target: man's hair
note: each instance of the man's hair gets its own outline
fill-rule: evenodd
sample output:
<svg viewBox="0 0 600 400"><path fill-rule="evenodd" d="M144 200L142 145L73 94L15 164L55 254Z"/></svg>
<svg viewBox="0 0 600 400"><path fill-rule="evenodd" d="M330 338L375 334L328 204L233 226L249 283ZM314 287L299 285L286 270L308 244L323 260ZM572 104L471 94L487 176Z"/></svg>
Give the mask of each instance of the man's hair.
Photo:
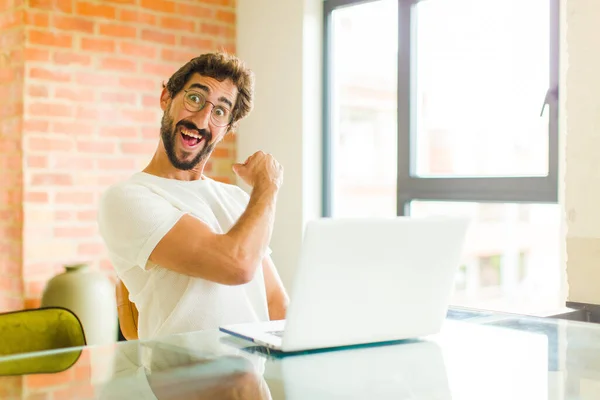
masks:
<svg viewBox="0 0 600 400"><path fill-rule="evenodd" d="M212 78L222 82L230 78L239 91L232 112L231 128L235 128L238 122L250 113L253 107L254 85L254 73L246 67L243 61L232 55L222 52L204 54L192 59L173 74L165 86L168 91L171 98L174 98L183 88L193 73L198 73L203 76Z"/></svg>

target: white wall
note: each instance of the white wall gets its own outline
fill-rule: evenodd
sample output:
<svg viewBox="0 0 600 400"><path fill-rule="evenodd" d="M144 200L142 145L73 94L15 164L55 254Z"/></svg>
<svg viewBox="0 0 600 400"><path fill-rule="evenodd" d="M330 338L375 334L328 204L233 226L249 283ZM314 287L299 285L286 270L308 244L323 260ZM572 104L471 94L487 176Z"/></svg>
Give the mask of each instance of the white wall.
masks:
<svg viewBox="0 0 600 400"><path fill-rule="evenodd" d="M291 292L291 284L298 258L305 223L309 220L320 216L321 186L321 104L322 0L238 0L237 55L246 62L256 75L256 88L255 107L249 117L240 124L237 152L239 160L244 160L255 151L262 150L273 154L284 167L284 184L279 195L275 227L272 242L273 258L285 285Z"/></svg>
<svg viewBox="0 0 600 400"><path fill-rule="evenodd" d="M563 0L564 44L565 66L563 98L564 110L563 133L566 146L564 184L564 201L567 224L566 240L567 252L567 274L569 289L568 300L578 302L600 304L600 96L600 23L600 0Z"/></svg>

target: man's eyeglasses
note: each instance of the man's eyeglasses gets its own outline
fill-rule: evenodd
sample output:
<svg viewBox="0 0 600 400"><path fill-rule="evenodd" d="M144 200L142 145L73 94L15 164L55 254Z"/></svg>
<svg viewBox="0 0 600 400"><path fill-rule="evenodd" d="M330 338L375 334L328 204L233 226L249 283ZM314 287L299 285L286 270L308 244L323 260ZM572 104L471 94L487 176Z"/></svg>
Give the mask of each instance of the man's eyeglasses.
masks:
<svg viewBox="0 0 600 400"><path fill-rule="evenodd" d="M223 127L231 124L232 114L231 110L220 105L216 105L213 103L208 101L202 93L191 90L184 90L183 102L186 109L191 112L196 112L200 111L205 107L207 103L211 104L213 107L211 111L211 120L215 126Z"/></svg>

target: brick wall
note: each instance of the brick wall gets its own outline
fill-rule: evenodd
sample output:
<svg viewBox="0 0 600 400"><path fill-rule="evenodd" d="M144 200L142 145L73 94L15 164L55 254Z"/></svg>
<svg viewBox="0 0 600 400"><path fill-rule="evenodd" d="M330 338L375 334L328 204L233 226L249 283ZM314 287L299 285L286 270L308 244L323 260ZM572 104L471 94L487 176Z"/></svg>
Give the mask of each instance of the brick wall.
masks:
<svg viewBox="0 0 600 400"><path fill-rule="evenodd" d="M25 306L37 307L44 286L50 277L61 270L64 263L85 261L109 272L113 270L106 257L96 224L96 205L102 191L110 184L145 166L156 148L161 114L159 103L161 84L182 64L200 53L217 49L235 52L235 0L172 1L154 0L82 1L78 0L29 0L26 10L25 79L23 146L23 184L24 198L23 269ZM207 173L218 180L231 180L230 166L234 158L235 142L231 139L216 150Z"/></svg>
<svg viewBox="0 0 600 400"><path fill-rule="evenodd" d="M23 117L23 64L24 34L24 6L15 0L0 0L0 312L20 308L22 304L22 281L21 276L22 254L22 196L21 136Z"/></svg>

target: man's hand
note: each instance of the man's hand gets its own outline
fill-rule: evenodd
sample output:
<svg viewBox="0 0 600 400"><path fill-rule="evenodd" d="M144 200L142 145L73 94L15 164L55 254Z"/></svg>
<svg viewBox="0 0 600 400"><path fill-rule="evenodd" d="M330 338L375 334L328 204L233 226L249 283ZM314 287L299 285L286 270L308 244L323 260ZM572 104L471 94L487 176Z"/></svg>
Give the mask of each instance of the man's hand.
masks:
<svg viewBox="0 0 600 400"><path fill-rule="evenodd" d="M243 163L237 163L233 165L233 170L244 182L253 187L264 185L274 185L278 189L280 188L283 182L283 168L271 154L267 154L261 151L258 151L252 155Z"/></svg>

